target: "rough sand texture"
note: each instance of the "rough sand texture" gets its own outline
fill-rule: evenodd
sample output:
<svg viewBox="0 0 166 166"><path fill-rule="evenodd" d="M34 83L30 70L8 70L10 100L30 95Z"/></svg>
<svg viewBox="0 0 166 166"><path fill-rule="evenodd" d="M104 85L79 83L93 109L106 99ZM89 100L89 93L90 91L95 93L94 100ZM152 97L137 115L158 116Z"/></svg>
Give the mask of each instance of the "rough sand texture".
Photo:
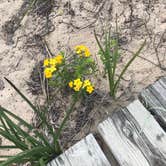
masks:
<svg viewBox="0 0 166 166"><path fill-rule="evenodd" d="M16 31L13 38L13 44L6 43L6 38L2 30L2 26L15 14L17 13L23 2L22 0L12 1L1 0L0 3L0 80L3 81L4 76L8 78L12 81L33 101L36 99L29 93L28 94L26 82L28 80L34 64L45 56L33 40L35 35L40 35L45 38L51 50L56 55L60 49L72 48L78 44L84 44L89 47L95 59L98 49L94 37L93 32L94 28L101 37L105 28L112 27L114 30L116 14L117 12L120 31L122 54L124 55L120 63L119 72L123 64L132 56L131 52L135 52L146 37L147 44L141 56L147 59L137 58L130 67L125 76L126 81L122 81L121 88L125 90L124 92L125 98L129 96L136 96L140 90L150 84L159 77L165 74L165 70L163 70L159 67L156 55L160 58L163 69L166 67L165 55L166 53L166 0L152 0L148 1L144 0L137 1L123 0L116 0L112 1L108 0L88 0L84 1L78 0L63 0L57 3L49 17L54 27L49 34L45 35L46 23L42 16L32 15L27 16L23 21L22 24ZM30 121L32 116L32 112L25 102L20 98L6 82L4 82L5 89L0 90L0 105L4 106L19 115L26 120ZM96 83L99 88L108 92L108 86L106 80L101 79L100 83ZM98 57L99 68L102 72L102 66ZM149 60L156 64L155 65L147 61ZM5 153L0 151L0 155ZM7 152L9 155L11 152Z"/></svg>

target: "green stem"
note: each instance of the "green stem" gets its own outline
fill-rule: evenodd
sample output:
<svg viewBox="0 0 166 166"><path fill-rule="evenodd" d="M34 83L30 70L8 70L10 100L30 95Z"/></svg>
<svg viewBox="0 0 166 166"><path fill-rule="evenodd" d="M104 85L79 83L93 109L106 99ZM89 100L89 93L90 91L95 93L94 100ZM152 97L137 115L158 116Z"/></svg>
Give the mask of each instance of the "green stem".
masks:
<svg viewBox="0 0 166 166"><path fill-rule="evenodd" d="M115 83L114 88L113 92L114 90L114 94L115 94L120 81L126 71L135 58L139 55L141 51L144 47L146 43L146 40L145 40L139 49L134 55L128 62L125 66L121 73L120 74L117 81Z"/></svg>
<svg viewBox="0 0 166 166"><path fill-rule="evenodd" d="M56 153L60 153L61 151L60 146L58 141L62 131L65 126L66 123L69 118L69 117L73 111L74 108L78 100L78 97L80 93L78 93L77 95L76 93L76 97L75 95L72 103L65 116L65 117L62 122L56 134L55 138L54 142L55 140L55 149Z"/></svg>
<svg viewBox="0 0 166 166"><path fill-rule="evenodd" d="M101 44L100 43L95 30L94 31L94 35L97 43L99 47L103 54L105 53L105 52Z"/></svg>

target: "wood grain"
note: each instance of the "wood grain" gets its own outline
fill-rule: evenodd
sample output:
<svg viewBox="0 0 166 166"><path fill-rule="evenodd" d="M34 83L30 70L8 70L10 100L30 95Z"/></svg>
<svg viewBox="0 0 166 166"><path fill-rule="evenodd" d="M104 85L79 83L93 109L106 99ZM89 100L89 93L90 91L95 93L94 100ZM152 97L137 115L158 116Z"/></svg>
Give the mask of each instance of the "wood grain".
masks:
<svg viewBox="0 0 166 166"><path fill-rule="evenodd" d="M145 109L141 103L137 100L128 106L127 108L121 109L113 114L112 116L98 126L98 130L103 139L110 149L117 160L121 166L162 166L166 165L166 137L165 133L150 113Z"/></svg>
<svg viewBox="0 0 166 166"><path fill-rule="evenodd" d="M141 101L148 110L152 113L153 113L156 119L162 127L166 130L166 79L163 77L152 85L149 86L141 92L139 97Z"/></svg>
<svg viewBox="0 0 166 166"><path fill-rule="evenodd" d="M89 134L88 136L70 148L57 158L51 162L49 164L52 166L111 166L111 165L105 156L92 134Z"/></svg>

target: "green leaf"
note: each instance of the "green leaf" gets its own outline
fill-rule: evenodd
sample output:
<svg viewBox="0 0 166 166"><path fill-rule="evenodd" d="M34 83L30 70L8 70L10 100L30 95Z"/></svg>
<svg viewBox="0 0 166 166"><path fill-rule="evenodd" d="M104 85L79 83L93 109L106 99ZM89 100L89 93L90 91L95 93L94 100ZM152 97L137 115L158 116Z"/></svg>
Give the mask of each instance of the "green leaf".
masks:
<svg viewBox="0 0 166 166"><path fill-rule="evenodd" d="M7 139L8 140L15 144L15 146L22 150L24 150L28 149L28 146L24 143L23 142L18 140L14 135L10 134L5 131L1 129L0 131L0 135Z"/></svg>
<svg viewBox="0 0 166 166"><path fill-rule="evenodd" d="M10 145L5 145L7 146L0 146L0 149L17 149L18 147Z"/></svg>
<svg viewBox="0 0 166 166"><path fill-rule="evenodd" d="M39 117L42 121L47 127L47 128L50 132L50 133L55 139L55 134L54 134L52 126L48 124L50 123L48 123L46 117L42 112L41 114L40 110L37 109L30 101L26 96L22 93L21 92L11 81L6 78L5 77L6 80L16 91L29 105L33 110ZM47 110L44 110L44 114L46 111Z"/></svg>
<svg viewBox="0 0 166 166"><path fill-rule="evenodd" d="M37 112L37 114L42 120L42 117L39 112L40 111L36 109L36 108L24 94L22 93L21 92L12 82L5 77L5 79L16 91L29 105L33 110L36 114Z"/></svg>
<svg viewBox="0 0 166 166"><path fill-rule="evenodd" d="M2 115L1 117L0 115L0 120L2 124L1 128L2 126L4 130L5 128L5 131L9 133L10 135L10 130L9 129L2 118ZM0 114L1 115L1 111Z"/></svg>
<svg viewBox="0 0 166 166"><path fill-rule="evenodd" d="M15 119L21 123L19 124L22 124L30 130L34 129L32 128L34 127L22 119L11 112L7 110L1 106L0 107L0 111L2 111L13 117Z"/></svg>
<svg viewBox="0 0 166 166"><path fill-rule="evenodd" d="M2 117L6 120L5 121L7 124L11 132L10 133L14 135L19 141L22 141L21 138L18 133L15 129L15 127L13 126L17 125L13 123L5 114L6 113L1 112L1 116L4 116Z"/></svg>
<svg viewBox="0 0 166 166"><path fill-rule="evenodd" d="M48 141L43 135L44 134L39 133L34 127L22 119L11 112L0 106L0 111L2 111L6 113L12 117L17 120L31 131L33 131L34 132L36 136L34 137L39 137L41 141L42 140L45 144L46 146L50 146L51 149L51 146Z"/></svg>
<svg viewBox="0 0 166 166"><path fill-rule="evenodd" d="M45 164L42 156L39 160L39 162L40 166L45 166Z"/></svg>
<svg viewBox="0 0 166 166"><path fill-rule="evenodd" d="M47 152L49 153L50 151L48 147L38 147L28 150L25 151L20 153L13 157L11 157L7 160L2 163L1 162L1 166L8 166L14 163L20 163L28 161L32 161L32 159L35 160L34 156L35 158L35 154L36 155Z"/></svg>
<svg viewBox="0 0 166 166"><path fill-rule="evenodd" d="M118 86L121 79L126 71L130 65L134 60L140 53L144 47L146 43L146 39L141 45L139 49L138 50L128 62L125 66L121 73L120 74L117 81L116 82L114 88L114 93L116 91L117 87Z"/></svg>
<svg viewBox="0 0 166 166"><path fill-rule="evenodd" d="M101 52L104 54L105 52L98 38L95 30L94 31L94 35L97 43L99 47Z"/></svg>

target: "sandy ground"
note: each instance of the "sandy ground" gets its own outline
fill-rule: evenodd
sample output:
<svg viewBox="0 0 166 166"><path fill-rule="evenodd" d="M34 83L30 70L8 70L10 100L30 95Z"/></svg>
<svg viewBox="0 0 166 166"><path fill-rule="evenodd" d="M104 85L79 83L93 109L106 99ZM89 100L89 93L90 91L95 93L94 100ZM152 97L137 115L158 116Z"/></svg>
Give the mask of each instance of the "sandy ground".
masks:
<svg viewBox="0 0 166 166"><path fill-rule="evenodd" d="M112 27L114 30L116 14L118 15L118 22L120 30L122 54L123 54L118 71L120 71L122 67L132 55L146 38L147 44L141 55L144 59L138 57L130 67L125 76L126 81L123 81L121 87L124 91L125 98L131 96L137 96L142 89L152 83L161 76L165 75L166 62L164 58L166 53L166 0L152 0L148 1L142 0L138 1L122 0L115 0L111 3L110 0L88 0L84 1L78 0L62 0L58 2L49 16L49 18L54 27L54 32L52 29L49 34L44 34L43 29L46 29L46 21L40 16L29 15L23 20L22 24L15 32L13 38L13 44L7 42L6 37L3 32L2 27L6 21L10 20L12 16L18 12L23 2L23 0L12 1L0 0L0 82L1 86L0 91L0 104L30 122L33 114L27 105L13 90L3 79L4 76L8 78L34 102L36 101L36 96L32 96L27 90L26 80L28 82L30 74L35 63L44 58L45 55L39 49L30 39L37 35L41 35L47 42L53 54L57 54L60 49L64 51L67 47L72 49L75 45L82 44L87 45L90 49L94 57L98 59L99 68L102 73L102 66L97 55L98 50L93 33L94 28L101 37L105 28ZM96 86L105 91L108 91L107 81L102 79L102 81L96 82ZM157 55L159 56L163 69L157 66L158 64ZM5 153L4 151L0 151L0 155ZM7 154L16 153L6 151ZM149 62L152 61L155 65Z"/></svg>

